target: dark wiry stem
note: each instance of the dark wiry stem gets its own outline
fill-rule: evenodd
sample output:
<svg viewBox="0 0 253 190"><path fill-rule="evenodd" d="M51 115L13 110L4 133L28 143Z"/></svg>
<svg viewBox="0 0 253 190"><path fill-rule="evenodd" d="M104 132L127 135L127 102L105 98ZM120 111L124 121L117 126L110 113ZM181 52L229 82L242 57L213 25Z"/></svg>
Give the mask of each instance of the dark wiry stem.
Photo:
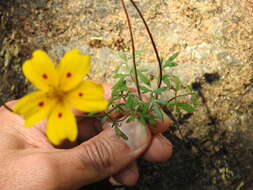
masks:
<svg viewBox="0 0 253 190"><path fill-rule="evenodd" d="M11 112L13 112L13 111L10 107L5 104L3 104L4 107Z"/></svg>
<svg viewBox="0 0 253 190"><path fill-rule="evenodd" d="M163 70L162 69L162 63L158 52L157 47L154 40L151 32L148 26L146 21L143 16L140 10L137 6L135 2L132 0L129 1L133 4L133 5L137 11L143 22L148 33L153 47L155 52L156 56L159 66L159 77L158 88L160 88L162 83Z"/></svg>
<svg viewBox="0 0 253 190"><path fill-rule="evenodd" d="M3 102L3 101L0 97L0 104L5 108L11 112L13 112L13 110Z"/></svg>
<svg viewBox="0 0 253 190"><path fill-rule="evenodd" d="M131 23L127 9L125 5L125 4L124 0L121 0L123 8L124 8L124 12L125 12L128 24L128 26L131 38L132 49L133 65L134 67L135 81L136 86L138 95L140 99L141 101L142 99L142 98L140 90L138 77L137 68L136 62L135 51L135 47L133 35L131 24Z"/></svg>

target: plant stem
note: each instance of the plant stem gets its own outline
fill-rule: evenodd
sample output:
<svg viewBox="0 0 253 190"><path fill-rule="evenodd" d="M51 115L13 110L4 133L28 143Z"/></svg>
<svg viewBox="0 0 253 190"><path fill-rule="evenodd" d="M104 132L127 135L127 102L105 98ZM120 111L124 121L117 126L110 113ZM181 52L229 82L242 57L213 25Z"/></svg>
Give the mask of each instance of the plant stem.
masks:
<svg viewBox="0 0 253 190"><path fill-rule="evenodd" d="M151 32L145 19L140 10L136 4L133 0L130 0L130 1L133 5L137 11L143 22L150 38L151 42L155 52L156 56L159 66L159 75L158 88L160 88L162 83L163 70L162 69L162 64L157 48L156 44L154 40Z"/></svg>
<svg viewBox="0 0 253 190"><path fill-rule="evenodd" d="M5 108L11 112L13 112L13 110L3 102L3 101L0 97L0 104Z"/></svg>
<svg viewBox="0 0 253 190"><path fill-rule="evenodd" d="M11 112L13 112L13 111L10 107L5 104L3 104L4 107Z"/></svg>
<svg viewBox="0 0 253 190"><path fill-rule="evenodd" d="M124 0L121 0L122 4L127 20L129 30L131 39L132 49L133 65L134 67L135 81L136 86L138 95L140 100L142 100L142 96L140 90L138 77L137 70L136 60L135 53L135 46L133 34L132 30L131 23L129 16Z"/></svg>
<svg viewBox="0 0 253 190"><path fill-rule="evenodd" d="M186 93L188 94L179 95L175 96L172 98L167 101L169 102L177 98L186 96L194 94L192 93Z"/></svg>

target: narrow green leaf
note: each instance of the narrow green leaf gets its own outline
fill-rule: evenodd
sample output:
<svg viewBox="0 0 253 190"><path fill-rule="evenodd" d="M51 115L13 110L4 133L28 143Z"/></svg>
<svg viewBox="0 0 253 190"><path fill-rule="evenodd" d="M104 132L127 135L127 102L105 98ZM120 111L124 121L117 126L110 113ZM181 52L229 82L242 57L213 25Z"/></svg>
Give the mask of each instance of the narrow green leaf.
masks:
<svg viewBox="0 0 253 190"><path fill-rule="evenodd" d="M155 119L155 116L148 114L142 114L143 118L150 120L151 119Z"/></svg>
<svg viewBox="0 0 253 190"><path fill-rule="evenodd" d="M177 106L188 112L195 112L196 110L194 107L189 104L185 103L176 103L176 107Z"/></svg>
<svg viewBox="0 0 253 190"><path fill-rule="evenodd" d="M115 125L114 127L113 127L117 136L121 137L125 140L128 140L128 136L124 133L121 131L119 127Z"/></svg>
<svg viewBox="0 0 253 190"><path fill-rule="evenodd" d="M163 87L159 88L153 91L153 93L158 94L156 95L161 95L163 92L167 90L167 87Z"/></svg>
<svg viewBox="0 0 253 190"><path fill-rule="evenodd" d="M161 100L155 100L155 104L156 103L160 105L164 105L167 106L168 102L169 101Z"/></svg>
<svg viewBox="0 0 253 190"><path fill-rule="evenodd" d="M112 91L112 96L118 95L118 92L121 91L127 91L128 89L128 87L127 87L125 79L122 78L113 86Z"/></svg>
<svg viewBox="0 0 253 190"><path fill-rule="evenodd" d="M115 85L114 85L112 89L115 90L116 90L123 85L124 85L124 79L121 78L121 79L117 81Z"/></svg>
<svg viewBox="0 0 253 190"><path fill-rule="evenodd" d="M138 104L138 106L136 110L142 114L148 113L149 109L149 102L139 101Z"/></svg>
<svg viewBox="0 0 253 190"><path fill-rule="evenodd" d="M129 95L126 102L125 103L126 107L131 110L134 110L135 107L137 102L133 96Z"/></svg>
<svg viewBox="0 0 253 190"><path fill-rule="evenodd" d="M144 73L138 72L138 76L143 83L149 86L150 86L150 79L143 74Z"/></svg>
<svg viewBox="0 0 253 190"><path fill-rule="evenodd" d="M172 62L178 57L179 53L180 52L177 52L175 53L171 56L169 58L166 62Z"/></svg>
<svg viewBox="0 0 253 190"><path fill-rule="evenodd" d="M132 116L129 116L126 122L128 123L134 121L136 118Z"/></svg>
<svg viewBox="0 0 253 190"><path fill-rule="evenodd" d="M155 117L156 117L162 121L164 120L163 115L161 111L161 109L159 105L154 104L152 108L152 110L154 113Z"/></svg>
<svg viewBox="0 0 253 190"><path fill-rule="evenodd" d="M124 78L128 76L128 74L116 74L112 77L116 79L119 78Z"/></svg>
<svg viewBox="0 0 253 190"><path fill-rule="evenodd" d="M167 86L168 87L170 88L171 86L171 82L168 74L164 74L162 79L163 81Z"/></svg>
<svg viewBox="0 0 253 190"><path fill-rule="evenodd" d="M179 114L180 110L180 106L176 105L175 106L176 112L178 112Z"/></svg>
<svg viewBox="0 0 253 190"><path fill-rule="evenodd" d="M152 90L142 85L139 86L143 94L147 93L148 92L152 92Z"/></svg>
<svg viewBox="0 0 253 190"><path fill-rule="evenodd" d="M135 56L138 57L142 55L143 51L144 50L136 50L135 52Z"/></svg>
<svg viewBox="0 0 253 190"><path fill-rule="evenodd" d="M163 68L169 67L173 67L177 66L177 64L173 62L177 57L179 54L179 52L178 52L174 54L168 58L168 59L163 66Z"/></svg>
<svg viewBox="0 0 253 190"><path fill-rule="evenodd" d="M140 114L139 119L140 123L143 125L147 125L147 124L143 116L141 115Z"/></svg>
<svg viewBox="0 0 253 190"><path fill-rule="evenodd" d="M138 71L143 73L144 72L148 72L150 70L148 69L139 69Z"/></svg>
<svg viewBox="0 0 253 190"><path fill-rule="evenodd" d="M166 62L163 66L163 68L170 67L175 67L179 64L177 64L173 62Z"/></svg>

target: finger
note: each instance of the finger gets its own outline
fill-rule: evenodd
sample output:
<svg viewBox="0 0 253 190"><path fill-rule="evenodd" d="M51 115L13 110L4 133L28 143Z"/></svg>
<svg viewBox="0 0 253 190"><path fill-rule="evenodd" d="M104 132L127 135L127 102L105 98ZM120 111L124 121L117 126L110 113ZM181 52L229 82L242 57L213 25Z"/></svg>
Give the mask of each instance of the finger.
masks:
<svg viewBox="0 0 253 190"><path fill-rule="evenodd" d="M150 126L150 130L151 130L153 134L163 133L164 132L168 129L172 122L168 116L163 112L162 111L163 117L163 121L159 120L156 120L157 122L156 126Z"/></svg>
<svg viewBox="0 0 253 190"><path fill-rule="evenodd" d="M78 123L78 140L79 142L83 142L90 139L91 138L95 136L102 131L102 127L100 121L94 118L84 118L86 119L79 120Z"/></svg>
<svg viewBox="0 0 253 190"><path fill-rule="evenodd" d="M160 133L155 135L154 135L151 141L151 143L147 150L145 152L143 156L144 159L148 161L155 162L162 162L167 160L171 157L173 149L173 147L170 141Z"/></svg>
<svg viewBox="0 0 253 190"><path fill-rule="evenodd" d="M78 120L77 119L78 127L78 136L76 140L77 141L71 142L67 140L63 141L60 145L56 146L58 148L62 148L66 149L68 148L72 148L86 141L95 136L102 131L101 122L94 118L83 118Z"/></svg>
<svg viewBox="0 0 253 190"><path fill-rule="evenodd" d="M111 128L106 129L93 138L83 143L75 148L58 152L50 155L52 156L52 160L55 160L57 165L57 171L58 178L57 183L61 184L65 184L64 188L76 187L77 188L113 175L118 172L124 168L142 154L145 150L149 144L151 138L149 130L144 126L135 121L131 123L124 123L120 129L130 138L126 141L115 135L115 131Z"/></svg>
<svg viewBox="0 0 253 190"><path fill-rule="evenodd" d="M131 163L125 168L115 175L113 177L115 180L121 184L129 186L132 186L136 184L138 180L139 176L138 167L136 162L135 161Z"/></svg>
<svg viewBox="0 0 253 190"><path fill-rule="evenodd" d="M5 139L5 143L9 143L12 141L7 141L11 139L14 141L10 145L14 147L15 142L14 139L16 139L18 143L16 148L40 147L43 147L52 148L52 146L47 140L45 137L44 133L42 132L43 128L40 124L38 124L31 128L23 127L24 121L22 117L10 111L3 107L1 107L0 110L0 118L2 118L1 123L1 134L5 134L6 138L2 138ZM13 107L16 102L17 101L11 101L6 103L9 107Z"/></svg>
<svg viewBox="0 0 253 190"><path fill-rule="evenodd" d="M104 96L106 99L110 99L111 98L112 86L113 85L103 83L102 85L104 89Z"/></svg>

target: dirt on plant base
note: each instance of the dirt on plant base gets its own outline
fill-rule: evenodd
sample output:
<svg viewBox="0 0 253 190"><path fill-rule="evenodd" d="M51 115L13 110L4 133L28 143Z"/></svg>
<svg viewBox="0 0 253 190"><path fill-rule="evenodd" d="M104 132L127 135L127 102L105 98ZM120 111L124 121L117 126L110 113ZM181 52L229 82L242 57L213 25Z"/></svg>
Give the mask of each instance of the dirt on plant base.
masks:
<svg viewBox="0 0 253 190"><path fill-rule="evenodd" d="M144 0L136 1L142 10L155 36L161 55L165 55L169 52L181 51L178 61L178 67L171 71L193 86L200 96L199 110L192 115L186 114L177 115L178 125L173 125L166 135L172 142L174 146L174 155L167 163L155 164L140 161L141 178L135 187L115 187L110 185L107 180L82 189L133 189L147 190L158 189L164 190L169 189L181 190L186 189L202 189L206 190L227 189L252 190L253 144L253 92L252 88L253 80L253 26L252 15L253 3L249 0L243 0L239 2L235 0L193 0L161 1ZM119 1L113 0L106 1L100 0L76 0L75 2L59 0L37 0L33 1L25 0L12 0L8 1L0 0L0 46L1 97L4 101L20 97L28 91L29 85L22 76L20 67L23 61L31 56L32 51L39 48L46 50L56 59L68 49L73 48L80 48L82 52L87 52L93 54L93 65L92 76L98 80L112 82L112 73L119 61L117 51L127 51L131 48L124 15ZM128 4L129 11L133 20L137 46L145 50L143 60L150 65L155 61L151 47L142 27L141 22L133 8Z"/></svg>

